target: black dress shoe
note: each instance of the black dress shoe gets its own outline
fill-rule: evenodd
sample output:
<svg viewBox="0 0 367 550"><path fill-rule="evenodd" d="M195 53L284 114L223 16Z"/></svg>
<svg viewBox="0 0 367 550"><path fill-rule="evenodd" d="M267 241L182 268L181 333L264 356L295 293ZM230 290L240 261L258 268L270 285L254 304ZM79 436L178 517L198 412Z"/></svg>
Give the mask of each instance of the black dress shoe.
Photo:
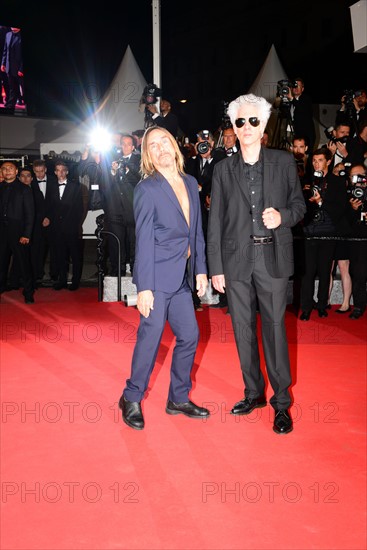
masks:
<svg viewBox="0 0 367 550"><path fill-rule="evenodd" d="M328 311L327 313L326 309L319 309L318 312L318 314L320 318L324 318L328 317Z"/></svg>
<svg viewBox="0 0 367 550"><path fill-rule="evenodd" d="M166 413L172 415L183 414L191 418L201 418L208 417L210 414L209 410L205 408L197 406L197 405L190 401L183 403L175 403L169 400L168 399L166 407Z"/></svg>
<svg viewBox="0 0 367 550"><path fill-rule="evenodd" d="M342 314L343 314L347 313L351 311L351 307L347 307L349 308L345 310L339 309L335 310L335 313Z"/></svg>
<svg viewBox="0 0 367 550"><path fill-rule="evenodd" d="M355 307L354 308L352 312L349 316L350 319L354 320L358 319L362 316L364 312L362 309Z"/></svg>
<svg viewBox="0 0 367 550"><path fill-rule="evenodd" d="M274 420L273 431L278 434L287 434L293 430L293 422L291 418L287 409L283 409L281 410L275 411L275 416Z"/></svg>
<svg viewBox="0 0 367 550"><path fill-rule="evenodd" d="M68 286L68 289L71 291L75 291L79 289L79 284L72 283L72 284Z"/></svg>
<svg viewBox="0 0 367 550"><path fill-rule="evenodd" d="M64 289L68 288L67 287L67 284L65 283L58 282L53 285L53 289L57 291Z"/></svg>
<svg viewBox="0 0 367 550"><path fill-rule="evenodd" d="M300 317L300 320L305 321L309 321L311 313L311 311L303 311Z"/></svg>
<svg viewBox="0 0 367 550"><path fill-rule="evenodd" d="M122 395L119 401L119 407L122 411L122 418L125 423L130 427L137 430L142 430L144 427L144 418L143 416L140 402L133 402L129 401Z"/></svg>
<svg viewBox="0 0 367 550"><path fill-rule="evenodd" d="M27 294L24 296L24 300L26 304L33 304L35 302L34 298L32 294Z"/></svg>
<svg viewBox="0 0 367 550"><path fill-rule="evenodd" d="M257 408L261 408L265 407L267 403L265 397L261 397L252 399L247 397L237 403L236 402L231 411L231 414L236 415L246 415L250 414L253 410Z"/></svg>

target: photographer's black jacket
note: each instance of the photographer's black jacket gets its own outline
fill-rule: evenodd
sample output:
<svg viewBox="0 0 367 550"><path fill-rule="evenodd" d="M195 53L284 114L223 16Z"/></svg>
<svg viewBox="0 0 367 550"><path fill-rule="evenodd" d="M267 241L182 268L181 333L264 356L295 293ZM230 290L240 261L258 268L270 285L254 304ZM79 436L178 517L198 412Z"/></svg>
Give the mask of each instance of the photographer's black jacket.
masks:
<svg viewBox="0 0 367 550"><path fill-rule="evenodd" d="M140 155L132 154L127 164L128 171L120 169L115 176L109 175L103 182L103 207L108 220L118 223L129 224L134 224L133 198L134 192L134 188L141 179L140 170Z"/></svg>
<svg viewBox="0 0 367 550"><path fill-rule="evenodd" d="M350 233L350 228L346 216L346 212L348 205L347 190L345 178L332 174L328 174L322 180L321 186L322 190L320 194L322 199L322 206L320 207L314 202L308 201L311 195L311 191L304 191L306 206L307 204L307 211L304 222L305 227L312 224L315 214L321 210L328 213L335 227L335 235L346 235Z"/></svg>

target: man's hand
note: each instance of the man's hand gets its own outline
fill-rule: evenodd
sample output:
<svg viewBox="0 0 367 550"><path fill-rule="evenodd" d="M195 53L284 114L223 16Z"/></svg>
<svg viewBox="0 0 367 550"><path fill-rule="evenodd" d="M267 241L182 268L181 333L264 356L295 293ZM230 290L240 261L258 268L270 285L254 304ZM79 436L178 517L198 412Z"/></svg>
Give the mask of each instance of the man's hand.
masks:
<svg viewBox="0 0 367 550"><path fill-rule="evenodd" d="M158 110L156 105L155 104L151 104L146 106L148 111L149 111L153 114L159 113L158 112Z"/></svg>
<svg viewBox="0 0 367 550"><path fill-rule="evenodd" d="M317 204L322 200L320 195L318 191L315 191L313 195L309 200L311 202L316 202Z"/></svg>
<svg viewBox="0 0 367 550"><path fill-rule="evenodd" d="M146 318L148 318L150 313L150 310L153 310L154 299L153 292L150 290L146 290L138 293L137 304L137 308L140 313Z"/></svg>
<svg viewBox="0 0 367 550"><path fill-rule="evenodd" d="M225 292L225 278L224 274L220 274L222 275L216 275L211 277L212 284L213 286L218 292L223 293Z"/></svg>
<svg viewBox="0 0 367 550"><path fill-rule="evenodd" d="M336 143L336 147L340 155L344 158L345 158L348 156L348 152L346 148L345 144L339 141Z"/></svg>
<svg viewBox="0 0 367 550"><path fill-rule="evenodd" d="M42 226L44 227L48 227L50 224L50 219L46 217L45 217L42 222Z"/></svg>
<svg viewBox="0 0 367 550"><path fill-rule="evenodd" d="M200 297L204 296L208 283L207 275L205 274L199 274L197 275L196 276L196 288L198 297Z"/></svg>
<svg viewBox="0 0 367 550"><path fill-rule="evenodd" d="M362 207L363 202L357 199L350 199L350 201L349 201L353 209L357 211L358 210L361 205Z"/></svg>
<svg viewBox="0 0 367 550"><path fill-rule="evenodd" d="M24 237L20 237L19 242L20 244L25 245L29 244L30 240L29 238Z"/></svg>
<svg viewBox="0 0 367 550"><path fill-rule="evenodd" d="M275 209L271 207L265 209L262 214L263 223L267 229L274 229L281 225L281 214Z"/></svg>

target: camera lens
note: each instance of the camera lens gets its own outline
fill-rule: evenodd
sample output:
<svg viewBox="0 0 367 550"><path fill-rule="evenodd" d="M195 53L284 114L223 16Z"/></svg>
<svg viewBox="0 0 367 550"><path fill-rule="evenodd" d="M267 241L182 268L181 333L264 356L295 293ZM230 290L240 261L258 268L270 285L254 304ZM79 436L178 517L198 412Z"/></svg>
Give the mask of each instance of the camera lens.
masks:
<svg viewBox="0 0 367 550"><path fill-rule="evenodd" d="M208 141L202 141L204 142L199 142L197 146L197 149L200 154L206 154L210 149L210 145Z"/></svg>

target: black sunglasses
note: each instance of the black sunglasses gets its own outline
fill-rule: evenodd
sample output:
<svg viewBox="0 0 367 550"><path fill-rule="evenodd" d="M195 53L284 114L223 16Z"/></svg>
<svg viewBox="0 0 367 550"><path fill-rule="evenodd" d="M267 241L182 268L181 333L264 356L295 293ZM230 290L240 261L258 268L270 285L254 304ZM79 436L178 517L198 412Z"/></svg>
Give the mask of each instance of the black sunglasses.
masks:
<svg viewBox="0 0 367 550"><path fill-rule="evenodd" d="M260 123L260 119L257 117L250 117L248 120L251 126L255 127L259 126ZM240 128L244 126L246 122L246 119L244 118L239 118L235 120L235 124L237 128Z"/></svg>

